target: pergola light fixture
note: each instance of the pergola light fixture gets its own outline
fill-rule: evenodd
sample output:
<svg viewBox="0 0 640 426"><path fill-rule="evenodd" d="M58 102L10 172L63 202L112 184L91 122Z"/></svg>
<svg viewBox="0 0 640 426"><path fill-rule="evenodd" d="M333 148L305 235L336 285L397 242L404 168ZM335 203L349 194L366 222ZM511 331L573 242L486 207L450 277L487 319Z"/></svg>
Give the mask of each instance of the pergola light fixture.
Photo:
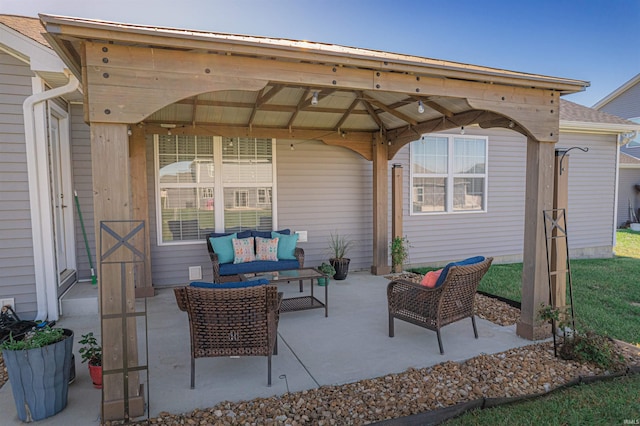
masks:
<svg viewBox="0 0 640 426"><path fill-rule="evenodd" d="M176 125L175 124L171 124L161 123L160 126L167 129L167 134L168 136L172 135L171 130L172 129L176 127Z"/></svg>
<svg viewBox="0 0 640 426"><path fill-rule="evenodd" d="M314 91L311 100L311 105L315 105L314 106L318 104L318 92L316 91Z"/></svg>
<svg viewBox="0 0 640 426"><path fill-rule="evenodd" d="M418 101L418 105L417 112L421 114L425 112L425 109L423 104L421 100Z"/></svg>

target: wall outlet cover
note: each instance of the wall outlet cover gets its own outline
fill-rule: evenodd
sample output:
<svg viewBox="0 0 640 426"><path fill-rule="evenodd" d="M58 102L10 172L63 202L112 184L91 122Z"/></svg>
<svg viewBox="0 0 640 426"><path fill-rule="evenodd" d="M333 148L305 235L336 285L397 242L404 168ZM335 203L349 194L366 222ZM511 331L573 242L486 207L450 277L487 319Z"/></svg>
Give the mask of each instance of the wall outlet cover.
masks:
<svg viewBox="0 0 640 426"><path fill-rule="evenodd" d="M192 280L201 280L202 278L202 271L201 266L190 266L189 269L189 279Z"/></svg>

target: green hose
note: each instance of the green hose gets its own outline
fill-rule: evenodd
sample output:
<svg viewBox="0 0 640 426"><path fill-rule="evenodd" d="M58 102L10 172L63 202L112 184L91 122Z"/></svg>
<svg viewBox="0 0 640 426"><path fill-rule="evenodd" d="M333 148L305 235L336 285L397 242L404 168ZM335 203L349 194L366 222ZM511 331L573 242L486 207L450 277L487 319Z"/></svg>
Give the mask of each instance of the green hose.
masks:
<svg viewBox="0 0 640 426"><path fill-rule="evenodd" d="M91 281L93 285L97 284L97 277L95 273L89 245L85 228L82 213L80 207L77 191L74 191L75 202L77 209L79 217L87 254L91 272Z"/></svg>

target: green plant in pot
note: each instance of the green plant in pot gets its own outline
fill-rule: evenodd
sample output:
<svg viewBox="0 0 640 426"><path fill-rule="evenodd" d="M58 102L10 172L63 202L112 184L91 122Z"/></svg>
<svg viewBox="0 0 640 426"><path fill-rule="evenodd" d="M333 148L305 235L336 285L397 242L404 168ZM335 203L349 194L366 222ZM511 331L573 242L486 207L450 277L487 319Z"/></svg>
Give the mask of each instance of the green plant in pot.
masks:
<svg viewBox="0 0 640 426"><path fill-rule="evenodd" d="M328 278L319 278L318 281L318 285L322 286L330 284L329 283L330 277L334 276L336 272L335 268L330 264L325 262L323 262L318 268L319 271L328 276L326 277Z"/></svg>
<svg viewBox="0 0 640 426"><path fill-rule="evenodd" d="M394 237L391 243L391 256L392 262L393 272L397 273L402 272L404 263L408 259L409 253L409 249L410 245L407 237L398 237Z"/></svg>
<svg viewBox="0 0 640 426"><path fill-rule="evenodd" d="M346 255L353 245L353 241L347 237L336 233L330 233L329 246L331 254L331 258L329 260L330 264L335 268L336 272L333 277L337 280L342 280L346 279L348 272L350 260Z"/></svg>
<svg viewBox="0 0 640 426"><path fill-rule="evenodd" d="M102 389L102 348L93 334L93 332L89 332L89 333L82 335L82 339L78 343L84 345L79 351L83 363L88 361L89 372L95 388Z"/></svg>
<svg viewBox="0 0 640 426"><path fill-rule="evenodd" d="M37 324L31 331L19 336L10 335L0 346L8 374L19 420L25 422L38 421L54 415L66 407L73 360L73 331L60 328L51 328L47 325Z"/></svg>

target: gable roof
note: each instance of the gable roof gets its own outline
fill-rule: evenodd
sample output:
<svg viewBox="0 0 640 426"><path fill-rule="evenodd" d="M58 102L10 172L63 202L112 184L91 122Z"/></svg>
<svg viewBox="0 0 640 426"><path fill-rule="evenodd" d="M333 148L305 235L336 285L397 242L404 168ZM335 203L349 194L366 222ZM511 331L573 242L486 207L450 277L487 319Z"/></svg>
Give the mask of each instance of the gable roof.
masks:
<svg viewBox="0 0 640 426"><path fill-rule="evenodd" d="M13 15L0 15L0 24L3 24L8 27L39 43L44 46L51 49L51 47L42 34L44 29L38 18Z"/></svg>
<svg viewBox="0 0 640 426"><path fill-rule="evenodd" d="M627 132L640 131L640 124L636 123L632 121L569 101L565 99L560 99L560 107L559 111L560 119L560 127L564 130L573 130L594 131L604 133L623 133Z"/></svg>
<svg viewBox="0 0 640 426"><path fill-rule="evenodd" d="M637 84L640 83L640 72L634 77L632 78L617 89L593 105L593 108L600 109L604 106L612 101L622 94L626 92L628 89Z"/></svg>

